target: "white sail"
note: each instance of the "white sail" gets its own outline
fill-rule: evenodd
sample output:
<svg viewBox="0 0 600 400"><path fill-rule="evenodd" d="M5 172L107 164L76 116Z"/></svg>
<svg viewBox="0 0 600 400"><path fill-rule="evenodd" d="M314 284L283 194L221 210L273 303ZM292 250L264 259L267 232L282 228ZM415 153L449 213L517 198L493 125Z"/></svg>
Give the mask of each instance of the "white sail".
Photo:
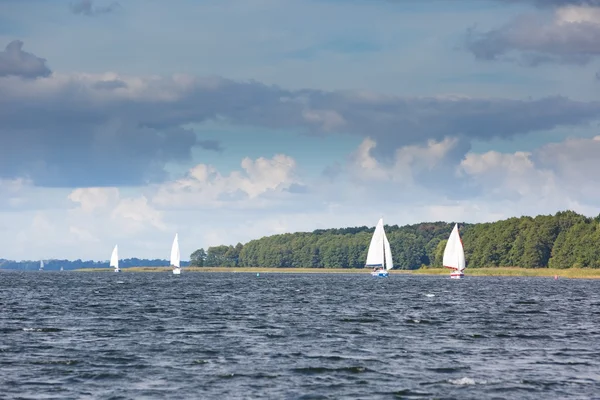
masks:
<svg viewBox="0 0 600 400"><path fill-rule="evenodd" d="M43 260L40 260L40 265L39 270L42 271L44 270L44 264Z"/></svg>
<svg viewBox="0 0 600 400"><path fill-rule="evenodd" d="M384 266L384 238L385 234L383 226L383 220L384 219L380 218L377 224L371 240L367 256L366 265L371 267L378 266Z"/></svg>
<svg viewBox="0 0 600 400"><path fill-rule="evenodd" d="M393 262L390 244L384 231L383 235L384 243L385 264L386 271L387 270L391 270L393 267Z"/></svg>
<svg viewBox="0 0 600 400"><path fill-rule="evenodd" d="M177 268L180 268L180 253L178 241L178 235L176 234L173 242L171 251L170 260L170 265Z"/></svg>
<svg viewBox="0 0 600 400"><path fill-rule="evenodd" d="M111 267L114 267L115 271L117 271L119 270L119 266L118 249L118 245L115 245L115 246L111 255L110 264Z"/></svg>
<svg viewBox="0 0 600 400"><path fill-rule="evenodd" d="M463 271L466 267L464 251L463 245L460 236L458 229L458 224L455 225L450 235L445 248L443 256L443 266L449 268L459 271Z"/></svg>

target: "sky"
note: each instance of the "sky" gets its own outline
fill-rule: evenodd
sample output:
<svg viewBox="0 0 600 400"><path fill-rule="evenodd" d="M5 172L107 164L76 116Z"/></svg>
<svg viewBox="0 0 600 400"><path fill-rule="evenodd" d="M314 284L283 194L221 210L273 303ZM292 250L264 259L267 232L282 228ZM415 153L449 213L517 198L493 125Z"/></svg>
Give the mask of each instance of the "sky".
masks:
<svg viewBox="0 0 600 400"><path fill-rule="evenodd" d="M60 258L106 260L117 243L122 258L168 258L173 237L178 232L183 257L202 247L243 243L266 235L350 226L374 226L381 216L389 226L432 221L485 222L525 215L552 214L567 208L591 217L600 213L600 0L170 0L72 0L0 0L0 258L23 260Z"/></svg>

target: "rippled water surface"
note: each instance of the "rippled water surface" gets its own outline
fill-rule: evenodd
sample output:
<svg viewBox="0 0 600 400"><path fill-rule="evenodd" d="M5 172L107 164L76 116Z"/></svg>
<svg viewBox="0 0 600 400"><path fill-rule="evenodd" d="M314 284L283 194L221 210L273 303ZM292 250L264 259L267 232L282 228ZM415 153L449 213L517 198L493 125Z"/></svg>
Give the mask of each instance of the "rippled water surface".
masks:
<svg viewBox="0 0 600 400"><path fill-rule="evenodd" d="M184 273L178 277L168 273L5 272L0 273L0 398L202 399L393 399L397 398L484 399L529 399L600 398L600 281L543 278L471 277L456 282L444 277L392 275L389 279L360 274L312 274Z"/></svg>

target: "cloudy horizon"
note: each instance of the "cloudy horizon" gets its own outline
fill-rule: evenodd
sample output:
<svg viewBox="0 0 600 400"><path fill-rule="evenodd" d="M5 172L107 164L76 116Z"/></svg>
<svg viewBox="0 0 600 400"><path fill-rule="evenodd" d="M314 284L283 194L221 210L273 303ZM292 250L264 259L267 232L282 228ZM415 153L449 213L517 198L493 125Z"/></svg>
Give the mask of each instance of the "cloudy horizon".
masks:
<svg viewBox="0 0 600 400"><path fill-rule="evenodd" d="M169 3L136 0L106 1L74 1L0 0L0 220L1 258L23 260L60 258L106 260L117 243L122 258L167 258L174 234L178 232L183 259L198 248L243 242L278 233L353 226L374 226L381 215L389 226L432 221L488 222L515 216L549 214L568 209L593 217L599 214L600 189L596 169L600 162L600 0L408 0L404 1L270 0L179 0Z"/></svg>

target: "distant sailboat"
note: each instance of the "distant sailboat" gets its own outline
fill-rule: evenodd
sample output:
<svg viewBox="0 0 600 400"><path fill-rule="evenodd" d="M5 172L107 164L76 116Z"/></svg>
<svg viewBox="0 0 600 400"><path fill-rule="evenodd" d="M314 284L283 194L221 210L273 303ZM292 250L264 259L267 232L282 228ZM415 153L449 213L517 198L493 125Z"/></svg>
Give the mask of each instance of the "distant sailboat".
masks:
<svg viewBox="0 0 600 400"><path fill-rule="evenodd" d="M114 272L121 272L121 270L119 267L118 249L118 245L115 245L115 246L111 255L110 264L111 267L114 267Z"/></svg>
<svg viewBox="0 0 600 400"><path fill-rule="evenodd" d="M43 260L40 260L40 262L39 271L43 271L44 269L44 264Z"/></svg>
<svg viewBox="0 0 600 400"><path fill-rule="evenodd" d="M60 270L61 271L63 271L63 267L61 265Z"/></svg>
<svg viewBox="0 0 600 400"><path fill-rule="evenodd" d="M384 230L383 220L381 217L377 224L371 240L367 256L366 267L373 267L372 276L381 277L385 277L389 276L389 272L387 272L393 268L393 262L390 245Z"/></svg>
<svg viewBox="0 0 600 400"><path fill-rule="evenodd" d="M173 274L179 275L181 274L180 259L180 253L178 241L178 234L176 234L172 245L170 259L170 265L172 266L173 270Z"/></svg>
<svg viewBox="0 0 600 400"><path fill-rule="evenodd" d="M464 276L464 270L466 267L465 257L463 245L460 236L457 223L455 225L450 235L445 248L443 256L443 266L453 270L450 275L451 279L459 279Z"/></svg>

